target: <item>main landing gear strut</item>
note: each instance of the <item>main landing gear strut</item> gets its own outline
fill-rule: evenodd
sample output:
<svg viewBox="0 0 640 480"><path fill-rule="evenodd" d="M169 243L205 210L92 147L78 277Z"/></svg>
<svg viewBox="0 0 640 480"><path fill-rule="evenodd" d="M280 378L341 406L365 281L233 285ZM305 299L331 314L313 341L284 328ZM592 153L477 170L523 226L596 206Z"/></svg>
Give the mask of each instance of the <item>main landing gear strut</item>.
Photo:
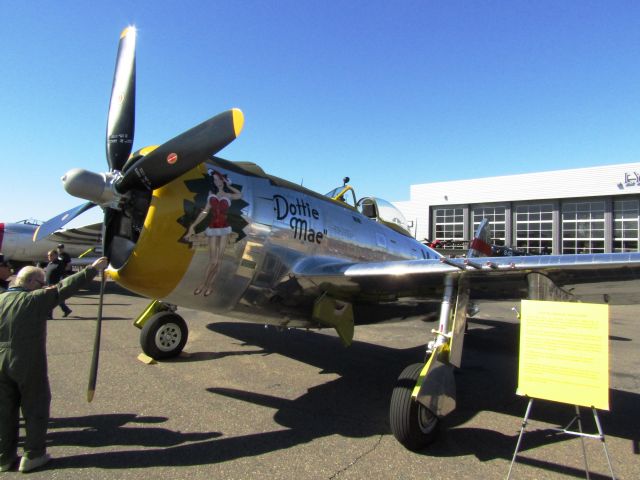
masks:
<svg viewBox="0 0 640 480"><path fill-rule="evenodd" d="M390 425L393 434L398 441L409 450L419 451L436 439L440 419L455 409L455 381L453 377L453 367L460 367L466 321L469 292L468 284L464 275L450 275L445 278L445 287L441 307L438 329L433 331L434 338L426 347L426 363L409 365L399 376L391 396L390 411Z"/></svg>

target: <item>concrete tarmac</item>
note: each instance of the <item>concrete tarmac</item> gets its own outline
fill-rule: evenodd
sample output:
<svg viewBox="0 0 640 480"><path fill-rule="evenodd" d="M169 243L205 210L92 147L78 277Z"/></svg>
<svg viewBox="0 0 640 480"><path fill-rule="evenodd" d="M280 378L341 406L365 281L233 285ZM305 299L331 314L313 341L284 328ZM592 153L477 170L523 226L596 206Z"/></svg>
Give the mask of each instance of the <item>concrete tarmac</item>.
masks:
<svg viewBox="0 0 640 480"><path fill-rule="evenodd" d="M131 323L148 302L109 283L105 300L101 355L96 396L91 404L85 399L98 299L96 285L66 302L74 312L65 320L57 308L48 330L49 370L53 396L48 441L52 462L43 470L30 473L30 478L119 479L255 479L506 479L527 402L515 394L517 382L518 325L507 303L486 305L466 335L462 369L457 372L458 408L443 420L440 439L420 454L405 450L394 438L389 429L389 399L397 376L409 364L421 361L434 322L412 317L410 308L397 311L402 322L357 326L354 345L345 349L332 331L280 330L187 309L179 310L191 328L185 355L171 361L148 365L139 361L139 331ZM610 412L599 412L616 478L640 479L640 331L635 307L612 307L610 338ZM534 402L531 421L512 475L513 479L548 479L585 478L581 440L554 432L548 428L566 425L574 415L573 406L541 401ZM601 441L585 440L590 479L610 478ZM583 411L585 431L595 432L590 411ZM4 474L5 479L21 475L14 471Z"/></svg>

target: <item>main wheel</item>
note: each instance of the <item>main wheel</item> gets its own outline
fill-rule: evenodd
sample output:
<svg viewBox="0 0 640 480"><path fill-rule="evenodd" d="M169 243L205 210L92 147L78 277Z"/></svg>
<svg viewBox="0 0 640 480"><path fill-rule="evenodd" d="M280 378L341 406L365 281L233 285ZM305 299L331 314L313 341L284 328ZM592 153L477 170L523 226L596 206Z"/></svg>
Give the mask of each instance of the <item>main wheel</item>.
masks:
<svg viewBox="0 0 640 480"><path fill-rule="evenodd" d="M188 328L183 318L172 312L159 312L147 320L142 329L140 336L140 342L143 352L154 359L165 359L174 357L180 354L186 344L188 336Z"/></svg>
<svg viewBox="0 0 640 480"><path fill-rule="evenodd" d="M412 399L411 394L424 364L419 363L410 365L404 369L398 378L391 397L390 408L390 424L393 435L406 448L413 451L418 451L424 448L436 439L439 421L438 417L427 408Z"/></svg>

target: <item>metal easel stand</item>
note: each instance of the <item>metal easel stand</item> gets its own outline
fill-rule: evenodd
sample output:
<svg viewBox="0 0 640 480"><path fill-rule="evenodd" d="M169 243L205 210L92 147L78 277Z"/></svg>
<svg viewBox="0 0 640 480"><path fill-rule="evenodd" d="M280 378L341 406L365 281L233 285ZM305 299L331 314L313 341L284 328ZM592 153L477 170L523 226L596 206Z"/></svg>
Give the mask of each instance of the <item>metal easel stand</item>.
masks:
<svg viewBox="0 0 640 480"><path fill-rule="evenodd" d="M598 434L588 434L583 432L582 428L582 424L579 406L575 405L576 414L565 428L551 428L551 430L557 431L565 434L580 436L585 466L585 472L587 480L590 479L584 438L593 438L601 441L612 479L615 480L615 477L605 441L605 437L603 432L597 411L594 407L591 407L598 432ZM527 425L534 399L530 397L527 407L518 438L516 446L509 470L507 480L510 479L513 467L515 463L525 429ZM578 426L578 431L568 430L575 422Z"/></svg>

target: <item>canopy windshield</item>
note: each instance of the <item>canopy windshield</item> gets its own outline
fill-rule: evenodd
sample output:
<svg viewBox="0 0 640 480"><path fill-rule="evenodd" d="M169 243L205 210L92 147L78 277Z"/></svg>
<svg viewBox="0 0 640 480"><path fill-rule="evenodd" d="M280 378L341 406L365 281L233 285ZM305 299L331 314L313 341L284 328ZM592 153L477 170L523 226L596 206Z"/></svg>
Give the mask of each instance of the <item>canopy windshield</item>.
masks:
<svg viewBox="0 0 640 480"><path fill-rule="evenodd" d="M378 215L380 220L398 225L405 230L409 230L407 222L404 216L394 205L387 201L379 198L375 198L376 205L378 210Z"/></svg>

